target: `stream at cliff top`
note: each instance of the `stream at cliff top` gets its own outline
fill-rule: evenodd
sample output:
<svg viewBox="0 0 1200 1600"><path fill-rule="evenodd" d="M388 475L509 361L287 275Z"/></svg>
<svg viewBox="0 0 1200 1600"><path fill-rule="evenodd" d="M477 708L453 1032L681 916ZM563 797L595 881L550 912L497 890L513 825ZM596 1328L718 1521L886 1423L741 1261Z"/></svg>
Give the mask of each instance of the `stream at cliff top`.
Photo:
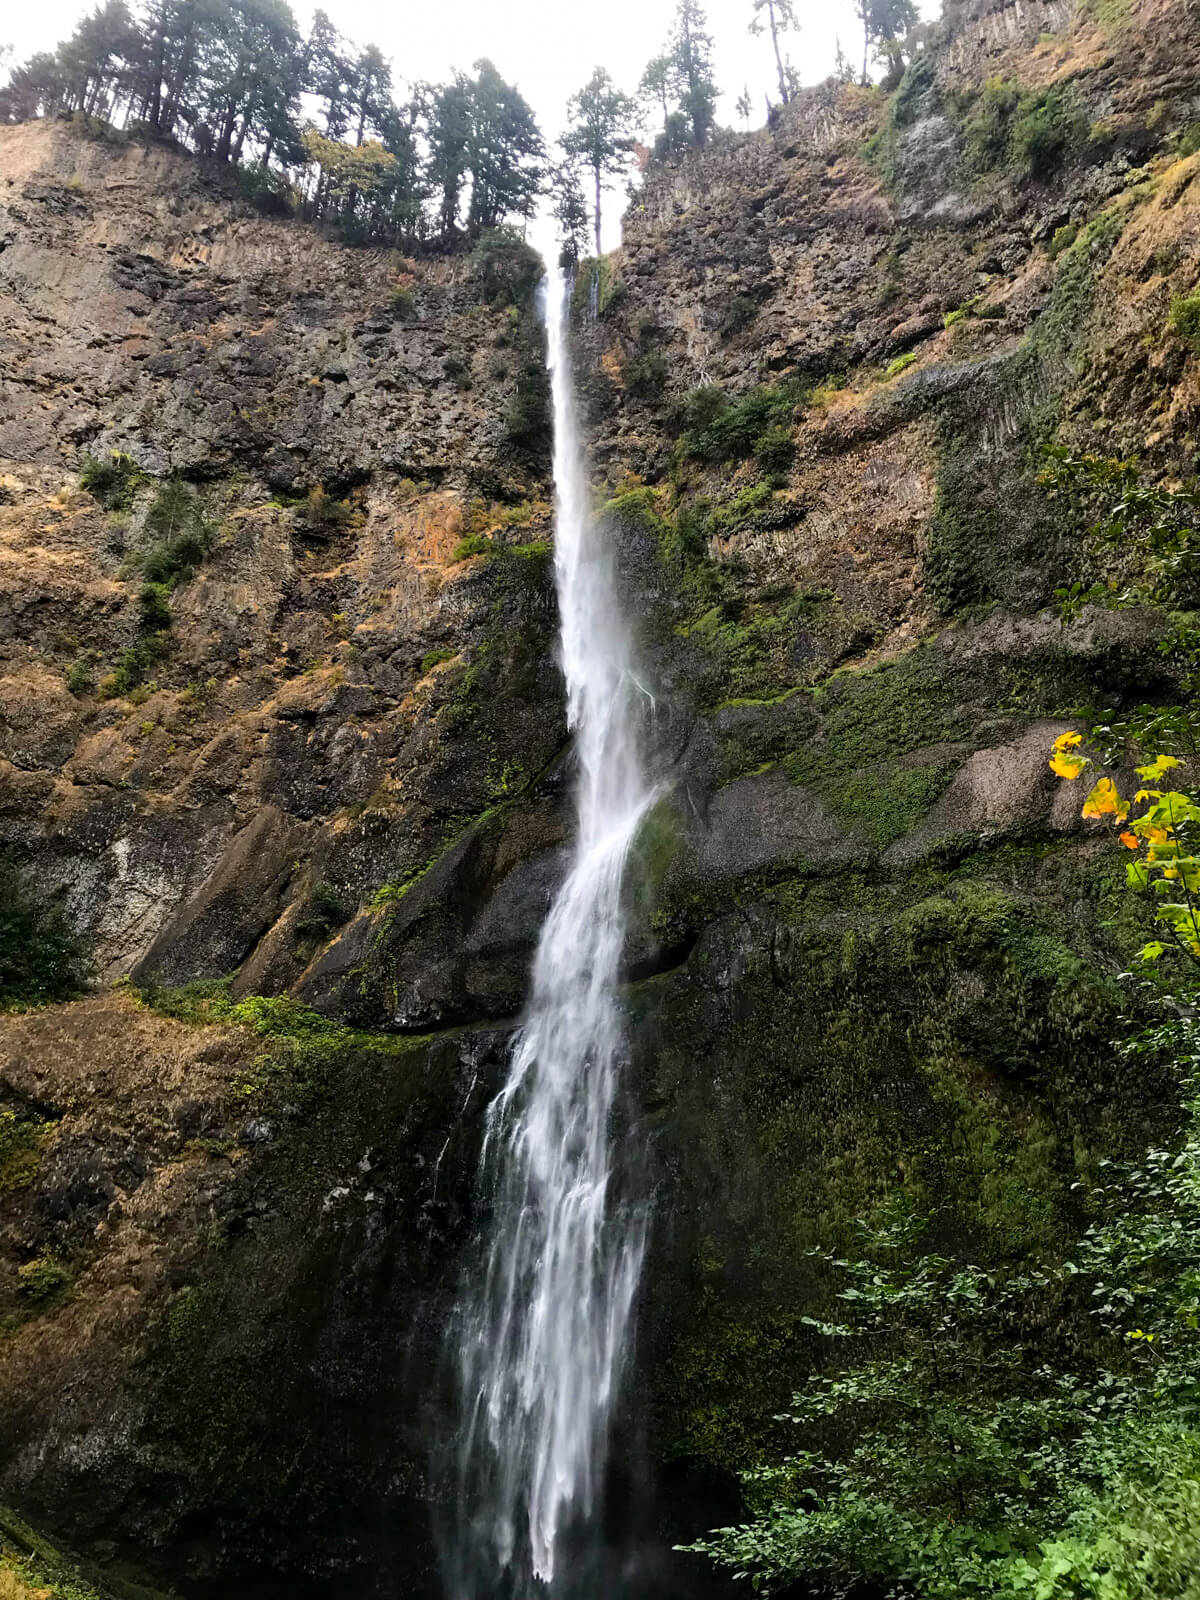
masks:
<svg viewBox="0 0 1200 1600"><path fill-rule="evenodd" d="M622 882L630 847L653 796L641 759L639 731L644 697L634 676L632 640L618 599L611 552L592 524L590 493L576 421L568 345L568 283L548 264L544 301L554 420L555 562L568 723L574 737L576 834L567 873L540 933L525 1020L515 1039L507 1080L488 1110L480 1180L493 1206L483 1262L455 1321L461 1408L458 1459L460 1521L449 1582L454 1600L474 1600L500 1593L524 1600L556 1591L563 1577L565 1536L594 1515L645 1244L645 1208L617 1199L609 1132L623 1039L616 990L623 943Z"/></svg>

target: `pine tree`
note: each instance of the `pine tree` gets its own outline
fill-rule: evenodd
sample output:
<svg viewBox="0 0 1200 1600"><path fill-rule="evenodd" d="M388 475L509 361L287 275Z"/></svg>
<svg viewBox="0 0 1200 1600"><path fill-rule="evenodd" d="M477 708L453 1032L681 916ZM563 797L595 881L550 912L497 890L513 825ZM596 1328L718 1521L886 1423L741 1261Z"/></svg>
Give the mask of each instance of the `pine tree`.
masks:
<svg viewBox="0 0 1200 1600"><path fill-rule="evenodd" d="M712 66L712 40L707 31L707 19L699 0L679 0L670 40L670 51L680 82L679 106L689 125L692 145L700 147L706 143L715 120L717 91Z"/></svg>
<svg viewBox="0 0 1200 1600"><path fill-rule="evenodd" d="M626 165L630 143L627 129L635 112L634 101L616 88L605 68L597 67L586 85L568 100L568 113L572 123L562 142L564 152L581 160L592 173L594 190L594 226L596 254L601 255L601 195L604 176L620 173Z"/></svg>
<svg viewBox="0 0 1200 1600"><path fill-rule="evenodd" d="M560 245L560 265L572 271L577 266L587 241L589 222L588 210L578 172L574 163L568 159L554 169L550 177L550 192L552 200L552 214L557 225Z"/></svg>
<svg viewBox="0 0 1200 1600"><path fill-rule="evenodd" d="M661 108L662 130L666 132L672 105L679 91L678 71L674 56L669 52L664 52L652 58L644 70L638 89L639 100L648 108L652 106Z"/></svg>

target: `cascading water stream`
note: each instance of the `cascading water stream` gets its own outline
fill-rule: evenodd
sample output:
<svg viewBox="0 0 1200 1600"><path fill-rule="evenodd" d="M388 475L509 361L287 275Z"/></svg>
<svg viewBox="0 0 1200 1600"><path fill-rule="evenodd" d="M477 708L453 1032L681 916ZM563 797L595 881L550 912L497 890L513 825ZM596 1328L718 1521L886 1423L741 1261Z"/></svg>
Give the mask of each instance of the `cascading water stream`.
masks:
<svg viewBox="0 0 1200 1600"><path fill-rule="evenodd" d="M630 847L654 795L642 767L638 733L644 699L634 676L632 642L618 598L610 550L592 524L589 489L577 430L568 350L567 283L548 266L544 311L554 412L555 559L568 723L575 736L577 831L569 870L544 924L536 954L527 1016L515 1042L507 1082L488 1110L482 1176L495 1201L485 1267L467 1294L458 1332L462 1414L459 1448L460 1530L454 1600L482 1600L487 1594L540 1595L556 1587L564 1531L590 1515L604 1464L608 1430L644 1248L645 1212L620 1203L614 1191L610 1127L622 1040L616 990L623 943L622 882Z"/></svg>

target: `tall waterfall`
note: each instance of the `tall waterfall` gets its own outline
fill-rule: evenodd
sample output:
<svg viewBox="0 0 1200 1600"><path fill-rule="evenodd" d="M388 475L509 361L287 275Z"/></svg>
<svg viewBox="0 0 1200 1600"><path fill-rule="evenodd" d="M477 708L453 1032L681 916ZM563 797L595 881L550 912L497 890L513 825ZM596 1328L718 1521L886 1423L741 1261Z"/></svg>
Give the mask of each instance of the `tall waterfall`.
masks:
<svg viewBox="0 0 1200 1600"><path fill-rule="evenodd" d="M591 1513L605 1460L607 1435L644 1248L644 1214L615 1196L609 1126L623 1042L616 990L623 941L622 880L630 847L653 796L640 759L638 731L643 696L634 678L631 637L618 599L610 550L595 528L576 418L568 349L567 283L548 267L545 314L554 413L555 559L569 728L574 732L577 830L569 871L550 909L536 951L528 1013L515 1041L507 1081L488 1110L481 1175L495 1202L485 1266L465 1298L459 1355L463 1423L458 1446L464 1522L456 1600L478 1600L500 1592L520 1600L553 1591L562 1573L563 1533Z"/></svg>

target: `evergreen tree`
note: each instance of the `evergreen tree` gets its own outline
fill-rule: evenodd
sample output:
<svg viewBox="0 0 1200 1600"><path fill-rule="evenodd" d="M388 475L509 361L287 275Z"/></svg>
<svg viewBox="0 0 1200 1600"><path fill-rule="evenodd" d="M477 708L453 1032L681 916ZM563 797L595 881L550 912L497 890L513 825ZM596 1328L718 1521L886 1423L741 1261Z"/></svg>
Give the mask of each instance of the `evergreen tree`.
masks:
<svg viewBox="0 0 1200 1600"><path fill-rule="evenodd" d="M471 181L467 228L472 235L501 224L509 215L528 219L534 212L544 173L544 145L531 109L515 87L506 83L490 61L483 59L475 63L476 78L470 88L469 113L468 165Z"/></svg>
<svg viewBox="0 0 1200 1600"><path fill-rule="evenodd" d="M367 131L379 132L391 106L391 68L376 45L368 45L351 65L348 77L348 108L355 127L355 145L362 146Z"/></svg>
<svg viewBox="0 0 1200 1600"><path fill-rule="evenodd" d="M706 143L715 120L717 91L712 66L712 40L707 31L707 19L699 0L679 0L669 45L679 82L679 107L689 126L691 142L697 148Z"/></svg>
<svg viewBox="0 0 1200 1600"><path fill-rule="evenodd" d="M601 195L604 176L620 173L626 164L630 144L627 128L635 112L634 101L616 88L605 68L597 67L586 85L568 101L568 113L572 123L562 142L564 152L581 160L592 173L594 196L594 227L596 255L601 255Z"/></svg>
<svg viewBox="0 0 1200 1600"><path fill-rule="evenodd" d="M671 112L671 104L676 98L679 88L677 65L671 53L665 52L652 58L644 70L638 89L638 96L644 107L661 107L662 131L666 132Z"/></svg>
<svg viewBox="0 0 1200 1600"><path fill-rule="evenodd" d="M861 82L865 86L870 82L869 65L871 47L874 43L889 63L889 75L894 75L894 69L898 61L902 64L902 56L899 42L920 19L915 0L856 0L856 13L863 27L863 53Z"/></svg>
<svg viewBox="0 0 1200 1600"><path fill-rule="evenodd" d="M322 102L326 137L332 140L343 138L349 125L348 95L351 72L344 41L324 10L318 9L314 13L312 26L305 50L306 84L307 91Z"/></svg>
<svg viewBox="0 0 1200 1600"><path fill-rule="evenodd" d="M790 77L785 68L779 40L780 32L799 29L792 0L752 0L753 16L748 29L755 36L767 31L770 36L777 70L779 89L783 103L788 103L791 97L790 88Z"/></svg>
<svg viewBox="0 0 1200 1600"><path fill-rule="evenodd" d="M552 214L557 225L560 244L560 265L569 270L575 270L586 246L589 224L588 210L578 172L574 163L568 159L554 169L550 178L550 192L552 200Z"/></svg>
<svg viewBox="0 0 1200 1600"><path fill-rule="evenodd" d="M437 220L438 230L443 238L450 238L458 226L461 198L469 165L469 152L471 136L472 100L470 82L461 74L456 74L452 81L433 90L428 130L429 156L427 172L431 190L439 196Z"/></svg>

